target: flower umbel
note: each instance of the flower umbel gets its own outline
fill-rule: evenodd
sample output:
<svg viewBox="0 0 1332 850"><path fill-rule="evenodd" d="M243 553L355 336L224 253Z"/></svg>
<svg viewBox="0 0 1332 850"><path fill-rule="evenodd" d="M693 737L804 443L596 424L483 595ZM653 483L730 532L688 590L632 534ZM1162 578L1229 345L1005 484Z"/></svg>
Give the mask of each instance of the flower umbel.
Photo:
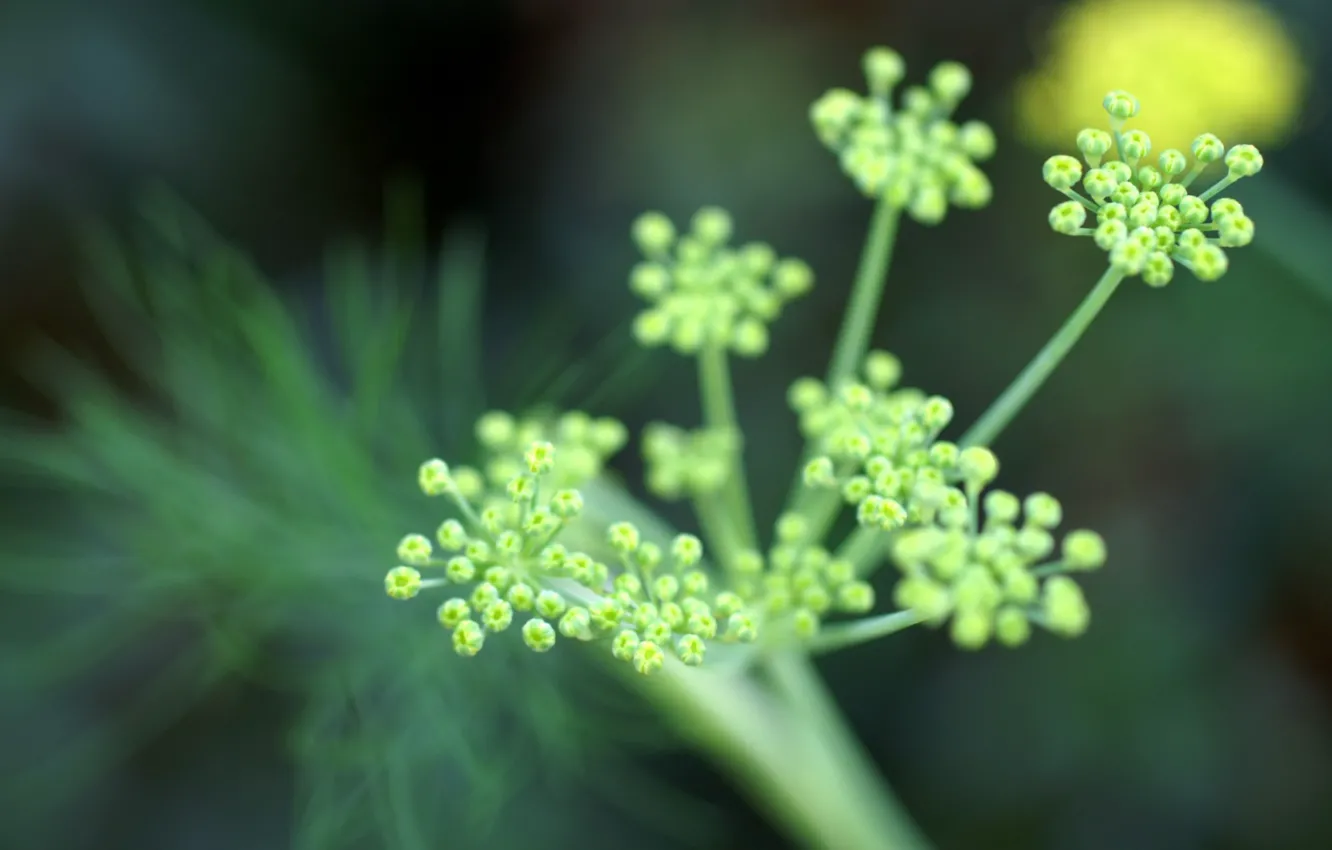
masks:
<svg viewBox="0 0 1332 850"><path fill-rule="evenodd" d="M1253 240L1254 224L1237 200L1215 197L1239 179L1259 173L1264 161L1256 146L1237 144L1227 151L1219 138L1205 132L1191 144L1191 158L1180 150L1166 149L1153 158L1151 138L1144 132L1124 127L1139 111L1138 99L1123 91L1112 91L1103 98L1103 106L1110 118L1110 132L1090 127L1078 133L1077 144L1083 159L1061 154L1047 159L1042 172L1046 183L1071 199L1054 206L1048 219L1053 230L1067 235L1090 236L1108 255L1111 266L1124 276L1140 276L1149 286L1162 287L1172 280L1175 265L1183 265L1201 280L1216 280L1228 269L1226 249L1245 246ZM1191 185L1213 163L1223 161L1227 174L1205 190L1193 195ZM1075 189L1081 183L1083 194Z"/></svg>
<svg viewBox="0 0 1332 850"><path fill-rule="evenodd" d="M942 62L931 71L928 86L910 86L902 94L900 106L894 107L893 93L906 74L902 56L883 46L866 52L863 63L869 89L867 97L845 89L831 89L811 106L811 120L822 143L839 156L842 168L867 197L885 199L920 223L931 225L942 221L950 204L972 210L987 205L992 195L991 184L976 164L994 155L995 137L987 124L972 120L959 126L951 120L952 113L971 88L970 72L956 62Z"/></svg>

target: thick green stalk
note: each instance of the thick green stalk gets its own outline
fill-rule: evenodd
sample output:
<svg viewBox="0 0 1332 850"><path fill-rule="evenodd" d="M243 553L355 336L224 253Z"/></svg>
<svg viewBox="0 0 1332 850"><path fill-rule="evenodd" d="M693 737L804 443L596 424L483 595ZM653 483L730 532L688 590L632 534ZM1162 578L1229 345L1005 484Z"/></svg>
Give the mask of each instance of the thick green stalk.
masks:
<svg viewBox="0 0 1332 850"><path fill-rule="evenodd" d="M699 380L704 424L706 428L725 432L740 440L741 434L737 420L726 352L724 348L710 344L698 354ZM739 442L729 461L730 469L721 493L721 502L729 532L726 536L741 548L757 549L757 535L746 480L743 458L744 446ZM726 564L728 568L732 565L728 557ZM716 545L719 541L708 541Z"/></svg>
<svg viewBox="0 0 1332 850"><path fill-rule="evenodd" d="M1022 372L962 437L959 442L962 447L990 445L1027 403L1077 342L1107 302L1124 278L1124 273L1109 266L1103 275L1077 308Z"/></svg>
<svg viewBox="0 0 1332 850"><path fill-rule="evenodd" d="M900 210L882 199L877 204L862 253L856 279L835 347L827 377L828 388L834 388L857 373L868 349L871 333L877 317L900 218Z"/></svg>

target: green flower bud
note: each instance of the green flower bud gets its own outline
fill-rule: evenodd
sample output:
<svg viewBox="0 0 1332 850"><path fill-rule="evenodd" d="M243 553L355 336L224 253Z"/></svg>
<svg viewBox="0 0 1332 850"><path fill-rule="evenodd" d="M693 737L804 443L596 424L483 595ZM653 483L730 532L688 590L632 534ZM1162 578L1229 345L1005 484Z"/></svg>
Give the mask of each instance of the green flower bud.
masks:
<svg viewBox="0 0 1332 850"><path fill-rule="evenodd" d="M742 357L752 358L760 356L767 351L769 344L769 334L766 326L760 321L756 319L743 319L735 324L732 328L729 343L732 350Z"/></svg>
<svg viewBox="0 0 1332 850"><path fill-rule="evenodd" d="M802 260L791 258L782 260L773 271L772 279L773 285L778 294L784 298L789 299L804 295L811 290L814 280L814 274L809 265Z"/></svg>
<svg viewBox="0 0 1332 850"><path fill-rule="evenodd" d="M1112 202L1117 203L1130 208L1138 201L1141 193L1138 187L1130 182L1123 182L1118 184L1109 196Z"/></svg>
<svg viewBox="0 0 1332 850"><path fill-rule="evenodd" d="M568 638L586 641L591 640L593 636L590 626L591 622L588 610L581 607L574 607L567 610L559 622L559 633Z"/></svg>
<svg viewBox="0 0 1332 850"><path fill-rule="evenodd" d="M398 566L388 571L385 577L385 591L389 597L398 600L406 600L415 597L419 592L422 586L421 575L416 569L406 566Z"/></svg>
<svg viewBox="0 0 1332 850"><path fill-rule="evenodd" d="M712 639L717 633L717 621L711 614L704 612L697 612L689 615L684 627L685 631L696 635L704 639Z"/></svg>
<svg viewBox="0 0 1332 850"><path fill-rule="evenodd" d="M546 620L539 618L531 618L524 623L521 630L524 643L535 652L542 653L546 652L553 648L556 642L556 631Z"/></svg>
<svg viewBox="0 0 1332 850"><path fill-rule="evenodd" d="M1020 502L1014 494L1001 490L991 490L984 498L983 506L988 522L1005 525L1015 523L1020 510Z"/></svg>
<svg viewBox="0 0 1332 850"><path fill-rule="evenodd" d="M1138 275L1143 269L1151 250L1133 238L1125 238L1113 247L1110 252L1110 265L1127 276Z"/></svg>
<svg viewBox="0 0 1332 850"><path fill-rule="evenodd" d="M725 244L730 238L733 227L731 216L723 209L716 207L703 207L693 217L691 223L692 233L704 246L715 247Z"/></svg>
<svg viewBox="0 0 1332 850"><path fill-rule="evenodd" d="M972 77L970 71L962 64L950 61L938 63L931 71L929 77L930 88L943 104L956 105L969 93L972 85Z"/></svg>
<svg viewBox="0 0 1332 850"><path fill-rule="evenodd" d="M952 639L960 648L968 650L978 650L988 642L992 632L993 618L989 611L978 609L959 610L952 621L951 632Z"/></svg>
<svg viewBox="0 0 1332 850"><path fill-rule="evenodd" d="M1146 165L1139 168L1137 172L1137 181L1144 190L1155 190L1160 188L1164 182L1161 172L1149 165Z"/></svg>
<svg viewBox="0 0 1332 850"><path fill-rule="evenodd" d="M1039 527L1048 529L1058 526L1062 519L1062 509L1059 501L1049 494L1038 492L1028 496L1024 503L1024 512L1028 523Z"/></svg>
<svg viewBox="0 0 1332 850"><path fill-rule="evenodd" d="M460 555L452 558L448 561L445 570L446 577L449 581L460 584L470 582L475 578L476 568L474 564L469 558Z"/></svg>
<svg viewBox="0 0 1332 850"><path fill-rule="evenodd" d="M1135 116L1139 110L1139 103L1136 97L1129 93L1121 90L1116 90L1108 93L1103 100L1103 107L1111 118L1121 122Z"/></svg>
<svg viewBox="0 0 1332 850"><path fill-rule="evenodd" d="M623 630L616 635L612 642L612 654L616 659L627 662L632 660L640 642L639 636L633 630Z"/></svg>
<svg viewBox="0 0 1332 850"><path fill-rule="evenodd" d="M436 537L442 548L448 551L458 551L466 545L467 535L461 523L453 519L442 522L437 531Z"/></svg>
<svg viewBox="0 0 1332 850"><path fill-rule="evenodd" d="M920 224L931 226L942 222L947 212L948 200L947 195L941 185L933 183L927 183L918 186L907 208L909 215Z"/></svg>
<svg viewBox="0 0 1332 850"><path fill-rule="evenodd" d="M701 560L703 553L702 543L696 536L689 534L681 534L676 536L672 542L671 553L676 564L683 568L687 568L696 564Z"/></svg>
<svg viewBox="0 0 1332 850"><path fill-rule="evenodd" d="M815 488L828 488L835 487L837 483L835 476L833 463L830 458L821 456L811 459L806 465L803 471L803 482L806 487Z"/></svg>
<svg viewBox="0 0 1332 850"><path fill-rule="evenodd" d="M1098 166L1102 157L1109 151L1113 144L1113 138L1104 130L1088 128L1079 132L1076 140L1077 146L1089 165L1093 167Z"/></svg>
<svg viewBox="0 0 1332 850"><path fill-rule="evenodd" d="M1256 146L1245 144L1233 146L1226 154L1225 161L1230 176L1237 178L1256 175L1263 167L1263 158Z"/></svg>
<svg viewBox="0 0 1332 850"><path fill-rule="evenodd" d="M465 618L454 627L452 640L454 649L457 654L464 657L473 657L482 649L485 639L485 632L477 622Z"/></svg>
<svg viewBox="0 0 1332 850"><path fill-rule="evenodd" d="M1137 160L1146 156L1151 151L1151 145L1149 135L1142 130L1134 129L1122 134L1121 141L1123 154L1126 159Z"/></svg>
<svg viewBox="0 0 1332 850"><path fill-rule="evenodd" d="M875 597L873 588L869 583L858 580L853 580L840 586L837 591L837 604L839 609L851 613L863 614L869 612L874 607Z"/></svg>
<svg viewBox="0 0 1332 850"><path fill-rule="evenodd" d="M1010 569L1003 574L1003 593L1008 600L1021 604L1027 604L1035 601L1039 592L1039 585L1035 576L1025 569Z"/></svg>
<svg viewBox="0 0 1332 850"><path fill-rule="evenodd" d="M864 55L862 64L870 92L879 96L885 96L905 77L905 63L900 54L889 48L880 46L869 49Z"/></svg>
<svg viewBox="0 0 1332 850"><path fill-rule="evenodd" d="M663 667L665 657L659 646L651 640L641 640L635 648L632 660L635 669L642 675L648 675Z"/></svg>
<svg viewBox="0 0 1332 850"><path fill-rule="evenodd" d="M632 229L633 240L644 253L650 256L666 254L674 242L676 234L674 226L666 216L658 212L645 212L634 221Z"/></svg>
<svg viewBox="0 0 1332 850"><path fill-rule="evenodd" d="M997 475L999 467L998 461L992 451L984 447L972 446L961 451L959 458L959 471L969 486L983 486L993 480Z"/></svg>
<svg viewBox="0 0 1332 850"><path fill-rule="evenodd" d="M556 516L565 519L570 519L578 516L582 512L584 505L583 499L579 491L572 489L565 489L555 493L550 502L550 508Z"/></svg>
<svg viewBox="0 0 1332 850"><path fill-rule="evenodd" d="M1250 218L1242 214L1224 216L1220 221L1219 230L1220 244L1224 247L1241 247L1250 244L1254 237L1254 223Z"/></svg>
<svg viewBox="0 0 1332 850"><path fill-rule="evenodd" d="M1075 235L1086 222L1088 210L1080 203L1075 201L1066 201L1055 206L1050 212L1049 221L1051 228L1056 232L1068 235Z"/></svg>
<svg viewBox="0 0 1332 850"><path fill-rule="evenodd" d="M808 412L824 406L827 402L827 393L823 384L816 379L806 377L795 380L788 392L788 402L794 411L802 413Z"/></svg>
<svg viewBox="0 0 1332 850"><path fill-rule="evenodd" d="M1173 277L1174 269L1174 264L1169 255L1161 250L1157 250L1150 253L1146 259L1141 274L1143 281L1147 284L1154 287L1162 287L1168 284Z"/></svg>
<svg viewBox="0 0 1332 850"><path fill-rule="evenodd" d="M557 619L566 609L567 603L560 593L552 590L543 590L537 596L533 607L541 617L548 619Z"/></svg>
<svg viewBox="0 0 1332 850"><path fill-rule="evenodd" d="M625 522L612 524L608 529L607 538L612 548L623 555L630 554L638 548L640 541L639 531L633 524Z"/></svg>
<svg viewBox="0 0 1332 850"><path fill-rule="evenodd" d="M965 123L959 128L958 143L963 153L974 162L983 162L990 159L994 155L996 148L996 139L993 130L984 122L973 120Z"/></svg>
<svg viewBox="0 0 1332 850"><path fill-rule="evenodd" d="M1192 144L1191 149L1194 157L1199 163L1208 164L1220 160L1226 151L1220 139L1211 133L1204 133L1196 138Z"/></svg>
<svg viewBox="0 0 1332 850"><path fill-rule="evenodd" d="M688 634L679 638L675 645L677 657L685 664L691 666L696 666L702 664L706 648L705 641L696 635Z"/></svg>
<svg viewBox="0 0 1332 850"><path fill-rule="evenodd" d="M1212 203L1210 211L1213 222L1220 223L1222 219L1230 216L1243 214L1243 208L1239 201L1232 198L1221 198Z"/></svg>
<svg viewBox="0 0 1332 850"><path fill-rule="evenodd" d="M1093 200L1099 202L1108 197L1119 183L1111 172L1104 168L1093 168L1087 172L1083 179L1083 185Z"/></svg>
<svg viewBox="0 0 1332 850"><path fill-rule="evenodd" d="M436 458L424 462L419 469L418 480L420 488L426 496L436 496L441 495L449 491L453 485L448 466L443 460Z"/></svg>
<svg viewBox="0 0 1332 850"><path fill-rule="evenodd" d="M680 588L680 584L678 580L675 576L667 574L657 577L652 584L654 594L656 598L665 601L673 600L678 595Z"/></svg>
<svg viewBox="0 0 1332 850"><path fill-rule="evenodd" d="M831 609L833 600L829 591L820 584L812 584L798 590L798 601L800 606L809 610L816 614L821 616Z"/></svg>
<svg viewBox="0 0 1332 850"><path fill-rule="evenodd" d="M601 631L608 631L616 627L620 623L623 611L621 607L614 599L603 597L591 603L588 608L590 622L595 628Z"/></svg>
<svg viewBox="0 0 1332 850"><path fill-rule="evenodd" d="M840 143L843 135L856 119L862 108L862 100L858 95L846 89L834 89L827 92L812 104L810 111L810 118L818 136L824 144L832 146Z"/></svg>
<svg viewBox="0 0 1332 850"><path fill-rule="evenodd" d="M1228 267L1228 260L1226 254L1219 246L1211 244L1205 244L1198 247L1192 254L1189 259L1193 273L1201 281L1214 281L1223 276Z"/></svg>
<svg viewBox="0 0 1332 850"><path fill-rule="evenodd" d="M728 617L725 639L730 641L746 643L754 641L757 637L757 627L754 618L742 612L737 612Z"/></svg>
<svg viewBox="0 0 1332 850"><path fill-rule="evenodd" d="M1090 613L1081 590L1073 580L1065 576L1053 576L1045 582L1042 608L1050 629L1059 634L1069 637L1077 636L1085 631L1089 623Z"/></svg>
<svg viewBox="0 0 1332 850"><path fill-rule="evenodd" d="M540 554L538 564L543 571L552 573L561 569L565 566L568 555L567 551L563 545L557 543L545 547Z"/></svg>
<svg viewBox="0 0 1332 850"><path fill-rule="evenodd" d="M481 611L481 620L486 630L497 633L505 630L511 625L513 618L513 608L509 603L503 600L497 600L492 602Z"/></svg>
<svg viewBox="0 0 1332 850"><path fill-rule="evenodd" d="M1186 169L1188 164L1186 155L1179 150L1171 148L1163 150L1158 157L1158 164L1162 173L1168 177L1173 177L1183 173Z"/></svg>
<svg viewBox="0 0 1332 850"><path fill-rule="evenodd" d="M1009 607L1004 607L995 615L995 636L1000 643L1008 647L1016 647L1026 642L1030 635L1030 625L1025 615L1021 610Z"/></svg>
<svg viewBox="0 0 1332 850"><path fill-rule="evenodd" d="M820 618L815 612L807 608L802 607L795 610L792 614L792 624L794 633L799 639L806 640L815 636L820 628Z"/></svg>
<svg viewBox="0 0 1332 850"><path fill-rule="evenodd" d="M1106 549L1104 541L1098 533L1088 530L1075 530L1065 536L1062 545L1062 560L1069 569L1090 570L1103 566L1106 560Z"/></svg>
<svg viewBox="0 0 1332 850"><path fill-rule="evenodd" d="M1178 208L1179 206L1188 195L1187 189L1179 183L1170 183L1161 187L1159 193L1159 197L1162 204L1169 205Z"/></svg>
<svg viewBox="0 0 1332 850"><path fill-rule="evenodd" d="M432 553L432 547L430 541L421 534L409 534L402 539L397 549L397 555L399 560L406 564L424 565L429 563Z"/></svg>
<svg viewBox="0 0 1332 850"><path fill-rule="evenodd" d="M470 608L466 601L460 598L450 598L437 608L437 620L444 628L452 630L469 617L470 613Z"/></svg>
<svg viewBox="0 0 1332 850"><path fill-rule="evenodd" d="M1082 163L1070 156L1064 155L1056 155L1047 159L1043 167L1043 178L1048 185L1057 190L1062 191L1069 189L1076 185L1083 175Z"/></svg>

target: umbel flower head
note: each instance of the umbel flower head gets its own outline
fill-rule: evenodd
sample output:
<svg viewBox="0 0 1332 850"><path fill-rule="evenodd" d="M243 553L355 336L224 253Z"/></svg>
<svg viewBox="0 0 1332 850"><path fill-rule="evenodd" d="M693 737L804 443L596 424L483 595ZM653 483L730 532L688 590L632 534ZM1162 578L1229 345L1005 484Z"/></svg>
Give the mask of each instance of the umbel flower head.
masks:
<svg viewBox="0 0 1332 850"><path fill-rule="evenodd" d="M646 258L631 273L630 288L652 306L639 314L632 328L638 341L649 348L668 344L682 355L694 355L707 346L721 347L746 357L757 357L768 348L768 327L788 301L807 293L813 285L813 271L799 259L779 259L769 245L752 242L733 249L729 244L732 231L731 217L722 209L707 206L694 215L690 232L677 237L675 227L667 217L657 212L644 213L633 225L633 238Z"/></svg>
<svg viewBox="0 0 1332 850"><path fill-rule="evenodd" d="M1270 6L1257 0L1076 0L1063 6L1049 39L1049 48L1038 67L1018 84L1015 99L1017 128L1027 143L1043 150L1056 150L1082 128L1097 121L1097 98L1116 86L1131 90L1152 107L1139 126L1162 148L1185 149L1200 132L1211 131L1225 138L1242 138L1259 145L1277 143L1289 135L1299 117L1307 76L1298 48Z"/></svg>
<svg viewBox="0 0 1332 850"><path fill-rule="evenodd" d="M894 592L894 602L932 626L951 622L952 639L963 648L980 648L993 637L1009 647L1026 642L1033 622L1065 637L1080 634L1088 625L1090 615L1080 589L1066 573L1100 567L1105 562L1105 543L1092 531L1072 531L1057 545L1051 530L1061 523L1062 509L1054 497L1039 492L1022 500L1003 490L984 491L998 475L999 463L991 451L981 447L961 448L937 437L952 419L953 408L946 398L896 386L900 372L897 360L885 352L872 352L867 359L863 382L850 382L833 392L816 379L802 379L793 385L789 399L817 452L803 471L805 487L835 492L855 513L861 531L891 542L891 556L903 572Z"/></svg>
<svg viewBox="0 0 1332 850"><path fill-rule="evenodd" d="M480 653L489 636L515 629L533 652L549 652L561 638L583 642L601 641L609 652L645 675L661 667L669 654L687 665L701 664L712 641L745 642L757 637L757 619L740 597L713 587L705 570L702 544L692 535L678 535L666 550L642 538L636 526L619 522L606 529L606 549L615 555L609 563L567 548L558 539L583 514L583 495L574 487L557 488L563 445L537 440L520 450L507 436L501 441L495 413L479 422L483 445L499 447L486 467L495 471L508 463L516 472L502 484L476 473L462 474L438 458L422 464L418 479L426 495L451 497L459 516L443 521L433 537L410 533L398 544L398 565L386 573L385 588L391 599L408 600L433 587L456 590L435 609L438 623L451 633L454 650L467 658ZM565 414L557 428L574 448L585 444L584 424L601 425L603 447L609 444L607 419L584 423L580 414ZM480 489L466 496L459 480L468 479Z"/></svg>
<svg viewBox="0 0 1332 850"><path fill-rule="evenodd" d="M1125 91L1113 91L1103 97L1103 107L1110 117L1110 131L1087 127L1076 136L1082 159L1062 154L1047 159L1042 172L1046 183L1071 199L1054 207L1048 219L1053 230L1069 235L1089 236L1108 254L1111 265L1126 276L1141 275L1145 283L1159 287L1170 283L1176 264L1186 266L1201 280L1216 280L1228 269L1226 249L1246 246L1254 238L1254 224L1237 201L1216 196L1239 179L1259 173L1264 161L1256 146L1237 144L1227 151L1219 138L1207 132L1197 137L1190 147L1191 157L1176 149L1166 149L1153 157L1152 140L1144 131L1124 127L1140 111L1138 99ZM1223 162L1227 174L1205 190L1194 195L1192 185L1212 163Z"/></svg>
<svg viewBox="0 0 1332 850"><path fill-rule="evenodd" d="M650 423L644 430L642 440L643 456L647 466L646 483L648 490L658 497L669 500L706 495L718 491L724 484L730 472L732 459L739 448L739 435L720 429L703 429L688 431L666 423Z"/></svg>
<svg viewBox="0 0 1332 850"><path fill-rule="evenodd" d="M973 210L989 203L993 187L975 163L989 159L995 151L995 137L988 125L972 120L959 126L951 120L952 113L971 88L970 71L956 62L942 62L931 71L928 86L910 86L902 93L900 105L894 106L894 90L905 77L905 64L901 56L887 47L874 47L865 54L863 64L869 91L867 96L839 88L828 91L811 106L811 121L821 142L839 156L842 168L868 198L884 199L924 225L941 223L950 204Z"/></svg>

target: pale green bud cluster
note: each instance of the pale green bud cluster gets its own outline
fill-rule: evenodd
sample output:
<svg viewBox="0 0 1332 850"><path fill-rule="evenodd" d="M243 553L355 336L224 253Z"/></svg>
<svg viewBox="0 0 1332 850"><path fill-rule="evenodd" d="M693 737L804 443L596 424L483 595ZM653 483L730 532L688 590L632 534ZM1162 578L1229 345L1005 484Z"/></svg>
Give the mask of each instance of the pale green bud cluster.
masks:
<svg viewBox="0 0 1332 850"><path fill-rule="evenodd" d="M713 587L703 562L703 545L694 535L678 535L666 550L646 540L632 523L616 523L606 530L605 542L614 559L608 564L584 552L568 550L557 537L581 516L584 498L577 489L556 484L590 471L586 464L564 466L564 445L588 451L599 466L623 440L623 427L611 420L591 420L581 414L566 414L549 427L490 412L477 423L480 443L497 453L486 468L493 473L500 458L512 462L508 480L476 474L475 483L460 469L451 470L441 461L428 461L421 470L426 493L448 492L457 500L463 517L443 521L432 540L421 534L408 534L397 546L399 565L386 573L385 590L392 599L409 600L426 588L448 586L458 591L438 605L436 619L451 634L454 651L467 658L479 653L490 635L516 629L525 645L536 652L549 652L559 640L604 641L611 653L646 675L661 667L669 655L688 665L703 663L710 641L745 642L757 638L759 617L737 594ZM435 572L438 578L422 578L422 570ZM522 437L533 438L523 447L517 442ZM558 443L542 440L549 433Z"/></svg>
<svg viewBox="0 0 1332 850"><path fill-rule="evenodd" d="M1123 129L1125 121L1138 113L1138 101L1126 92L1110 92L1103 102L1110 119L1111 132L1090 128L1079 133L1076 141L1083 160L1062 154L1049 158L1042 171L1046 183L1071 199L1054 206L1048 219L1053 230L1068 235L1089 236L1108 254L1109 264L1127 276L1140 276L1148 284L1160 288L1171 281L1176 264L1188 268L1198 279L1217 280L1228 268L1227 248L1243 247L1253 241L1254 224L1236 200L1212 198L1239 179L1259 173L1264 159L1253 145L1236 145L1227 151L1221 141L1211 133L1199 136L1191 146L1192 160L1180 150L1168 149L1152 158L1151 140L1144 131ZM1224 159L1227 175L1199 195L1189 192L1192 184L1210 164ZM1118 159L1106 159L1113 152Z"/></svg>
<svg viewBox="0 0 1332 850"><path fill-rule="evenodd" d="M972 120L958 126L950 117L971 86L970 72L956 62L944 62L932 69L927 86L909 86L902 94L900 106L893 105L894 90L906 74L902 57L888 48L876 47L866 53L863 63L870 93L861 95L846 89L832 89L812 104L810 116L819 141L839 156L842 169L868 198L885 199L924 225L941 223L950 205L971 209L985 206L993 196L990 181L975 164L993 156L996 137L986 124Z"/></svg>
<svg viewBox="0 0 1332 850"><path fill-rule="evenodd" d="M918 612L924 621L938 625L952 618L954 640L963 647L978 648L994 636L1010 647L1026 641L1032 621L1063 635L1073 636L1086 629L1088 613L1076 584L1064 576L1041 582L1041 576L1099 568L1106 559L1104 542L1092 531L1071 531L1058 546L1051 530L1062 522L1062 508L1054 497L1039 492L1022 501L1005 491L984 491L999 475L999 462L991 450L976 446L964 448L937 438L953 417L952 405L942 397L895 387L901 373L896 359L881 351L868 355L862 382L847 382L835 394L815 379L800 379L792 388L789 399L816 454L803 470L806 488L837 491L842 501L854 509L858 525L864 532L885 534L904 576L895 589L894 600L900 607ZM786 520L797 530L803 518L796 516Z"/></svg>
<svg viewBox="0 0 1332 850"><path fill-rule="evenodd" d="M764 617L766 625L783 624L796 638L807 639L816 636L826 618L838 613L861 615L871 612L875 604L875 595L871 585L857 577L855 567L851 562L837 558L816 539L807 519L799 513L789 512L779 517L774 530L773 543L766 556L754 551L743 552L737 560L732 595L750 605Z"/></svg>
<svg viewBox="0 0 1332 850"><path fill-rule="evenodd" d="M769 328L787 302L806 294L813 286L813 272L805 262L791 258L779 259L771 247L760 242L733 247L729 244L732 228L730 216L719 208L707 207L695 214L690 232L677 237L674 226L663 214L652 212L640 216L633 226L633 236L646 259L631 270L630 288L651 305L637 316L632 329L639 343L649 348L667 345L683 355L694 355L706 347L722 347L744 357L756 357L768 350Z"/></svg>
<svg viewBox="0 0 1332 850"><path fill-rule="evenodd" d="M629 432L622 423L610 417L594 418L583 412L571 411L554 418L531 417L519 419L504 411L490 411L476 422L475 435L486 456L483 475L464 466L453 470L453 477L465 498L479 500L487 488L507 488L515 476L541 474L554 489L575 488L597 477L610 457L619 451L628 442ZM542 444L550 446L550 456L546 459L530 456L531 446Z"/></svg>
<svg viewBox="0 0 1332 850"><path fill-rule="evenodd" d="M894 539L891 552L903 575L893 592L897 605L917 612L926 623L937 626L949 623L952 638L961 648L979 649L992 639L1012 648L1027 641L1033 623L1065 637L1079 636L1089 625L1090 612L1080 588L1067 572L1100 568L1106 557L1104 542L1094 531L1071 531L1057 544L1053 529L1060 524L1062 512L1058 501L1048 494L1036 493L1023 500L1004 490L991 490L983 495L974 489L966 494L956 513L940 513L932 524L902 532Z"/></svg>
<svg viewBox="0 0 1332 850"><path fill-rule="evenodd" d="M658 497L669 500L702 496L716 492L726 482L732 460L739 449L739 435L720 429L702 429L689 431L664 423L652 423L644 429L642 440L643 456L646 462L646 488Z"/></svg>

